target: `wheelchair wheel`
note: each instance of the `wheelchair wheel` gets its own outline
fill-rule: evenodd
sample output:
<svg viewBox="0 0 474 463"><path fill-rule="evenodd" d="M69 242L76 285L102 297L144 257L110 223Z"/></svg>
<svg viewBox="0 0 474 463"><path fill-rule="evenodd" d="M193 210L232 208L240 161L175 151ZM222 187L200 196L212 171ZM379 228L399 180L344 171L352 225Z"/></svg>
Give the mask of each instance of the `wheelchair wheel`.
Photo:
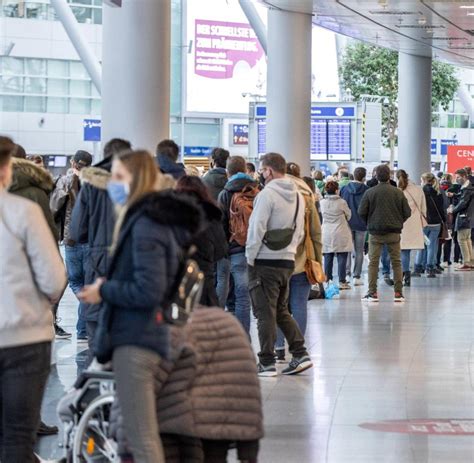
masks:
<svg viewBox="0 0 474 463"><path fill-rule="evenodd" d="M90 403L79 421L75 434L73 448L73 463L120 463L120 459L117 453L117 445L115 441L110 435L110 423L109 421L111 408L114 401L114 394L107 394L99 397Z"/></svg>

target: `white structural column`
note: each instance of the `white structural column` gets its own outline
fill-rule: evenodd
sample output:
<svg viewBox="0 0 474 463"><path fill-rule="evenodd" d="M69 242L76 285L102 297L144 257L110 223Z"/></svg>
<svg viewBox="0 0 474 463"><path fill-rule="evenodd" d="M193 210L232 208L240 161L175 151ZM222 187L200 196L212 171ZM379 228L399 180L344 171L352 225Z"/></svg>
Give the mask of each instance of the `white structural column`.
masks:
<svg viewBox="0 0 474 463"><path fill-rule="evenodd" d="M407 171L414 182L419 183L421 174L431 171L431 120L432 110L431 106L432 94L432 58L399 53L399 84L398 107L398 167Z"/></svg>
<svg viewBox="0 0 474 463"><path fill-rule="evenodd" d="M161 139L169 137L170 99L170 51L171 9L170 0L123 0L121 9L104 5L103 24L102 104L102 139L104 143L112 138L119 137L130 140L135 148L142 148L150 150L154 153L157 144Z"/></svg>
<svg viewBox="0 0 474 463"><path fill-rule="evenodd" d="M288 160L299 164L304 175L309 174L310 170L310 128L311 106L311 46L312 20L310 14L289 12L276 9L270 9L268 15L268 53L267 88L267 136L266 141L267 151L279 152Z"/></svg>

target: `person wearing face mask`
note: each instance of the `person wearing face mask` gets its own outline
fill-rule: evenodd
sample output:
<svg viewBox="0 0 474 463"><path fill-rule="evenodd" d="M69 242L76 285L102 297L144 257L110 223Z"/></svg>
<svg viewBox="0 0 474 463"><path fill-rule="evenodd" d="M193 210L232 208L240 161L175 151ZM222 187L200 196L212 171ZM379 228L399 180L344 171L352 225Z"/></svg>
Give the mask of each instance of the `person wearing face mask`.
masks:
<svg viewBox="0 0 474 463"><path fill-rule="evenodd" d="M107 193L107 185L110 179L110 173L113 156L125 150L129 150L131 146L128 141L120 139L112 139L104 146L104 159L94 166L82 169L80 173L81 188L72 212L70 227L70 239L76 243L88 245L84 261L84 285L92 284L97 278L105 275L109 260L109 248L112 242L112 238L115 221L114 207ZM103 306L100 302L99 304L85 304L83 309L86 322L86 334L90 352L92 352L93 341L100 313ZM93 360L90 355L89 360Z"/></svg>
<svg viewBox="0 0 474 463"><path fill-rule="evenodd" d="M267 153L261 159L261 173L266 186L256 197L249 223L246 246L246 257L248 265L249 287L254 314L258 321L258 333L260 344L258 371L259 376L273 377L277 375L275 364L274 348L277 336L277 325L283 333L293 357L288 366L282 373L288 375L298 374L313 366L305 346L305 340L298 325L288 311L289 281L295 269L295 259L298 246L305 237L304 227L305 201L294 182L285 176L287 165L285 159L280 153Z"/></svg>
<svg viewBox="0 0 474 463"><path fill-rule="evenodd" d="M0 254L1 258L0 273L0 428L0 461L14 463L30 463L39 461L33 452L40 415L41 402L50 368L51 342L54 337L52 305L58 301L66 285L66 275L64 266L57 247L40 206L30 200L22 198L7 191L12 181L12 155L17 147L8 137L0 137Z"/></svg>
<svg viewBox="0 0 474 463"><path fill-rule="evenodd" d="M109 339L108 353L102 355L101 361L112 360L119 402L122 410L125 432L135 463L161 463L165 462L162 444L160 440L156 410L155 379L159 372L161 360L169 355L169 325L164 321L163 306L170 289L175 283L180 266L179 255L201 227L201 212L197 203L186 197L167 190L161 192L163 175L159 173L152 155L145 151L128 151L115 156L112 166L112 178L107 187L110 198L120 211L114 232L111 261L105 278L98 278L93 284L85 286L79 296L85 302L91 304L105 303L105 310L101 318L97 338L96 350L102 344L105 337Z"/></svg>
<svg viewBox="0 0 474 463"><path fill-rule="evenodd" d="M455 230L457 233L459 243L463 259L463 265L455 269L458 271L469 271L474 269L474 259L473 248L471 238L471 230L474 226L474 187L470 181L467 173L465 169L460 169L455 172L456 178L456 182L461 188L458 202L456 206L452 206L447 210L456 215Z"/></svg>

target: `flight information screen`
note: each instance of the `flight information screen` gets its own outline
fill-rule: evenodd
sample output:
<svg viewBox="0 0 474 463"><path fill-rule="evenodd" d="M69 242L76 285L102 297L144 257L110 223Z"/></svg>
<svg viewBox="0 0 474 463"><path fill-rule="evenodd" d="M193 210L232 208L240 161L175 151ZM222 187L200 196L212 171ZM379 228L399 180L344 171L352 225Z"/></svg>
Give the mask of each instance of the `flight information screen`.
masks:
<svg viewBox="0 0 474 463"><path fill-rule="evenodd" d="M333 119L311 118L311 140L310 144L311 160L320 161L328 160L335 161L349 161L351 158L352 139L351 141L351 119ZM259 156L266 153L266 119L260 117L257 121L258 153Z"/></svg>
<svg viewBox="0 0 474 463"><path fill-rule="evenodd" d="M328 128L328 139L327 150L328 160L338 160L349 161L351 158L351 121L347 119L338 119L336 120L327 120Z"/></svg>

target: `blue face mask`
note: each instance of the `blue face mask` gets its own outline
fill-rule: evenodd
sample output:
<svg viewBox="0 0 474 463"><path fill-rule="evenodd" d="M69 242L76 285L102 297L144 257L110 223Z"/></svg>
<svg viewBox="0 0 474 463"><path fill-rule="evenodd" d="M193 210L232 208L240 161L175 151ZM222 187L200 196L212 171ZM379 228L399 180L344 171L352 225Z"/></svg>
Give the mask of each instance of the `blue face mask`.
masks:
<svg viewBox="0 0 474 463"><path fill-rule="evenodd" d="M110 181L107 186L107 190L110 198L113 203L122 206L124 206L127 202L129 194L129 185L122 182Z"/></svg>

